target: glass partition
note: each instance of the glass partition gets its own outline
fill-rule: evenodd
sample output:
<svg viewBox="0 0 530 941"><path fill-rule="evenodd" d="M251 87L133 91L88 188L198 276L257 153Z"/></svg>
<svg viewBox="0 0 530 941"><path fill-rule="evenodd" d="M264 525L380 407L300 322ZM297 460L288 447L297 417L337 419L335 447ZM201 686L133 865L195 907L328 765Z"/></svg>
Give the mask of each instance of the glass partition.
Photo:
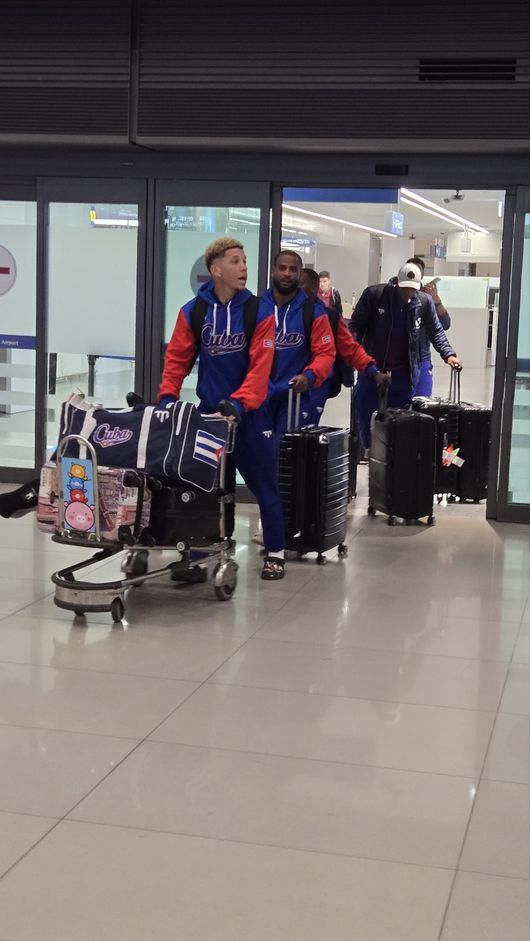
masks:
<svg viewBox="0 0 530 941"><path fill-rule="evenodd" d="M35 376L36 322L36 201L0 200L0 466L7 468L33 468L35 464Z"/></svg>
<svg viewBox="0 0 530 941"><path fill-rule="evenodd" d="M507 500L508 504L530 505L530 212L525 212L520 303L514 397L511 430L508 491Z"/></svg>
<svg viewBox="0 0 530 941"><path fill-rule="evenodd" d="M138 211L137 204L63 202L50 202L48 212L48 251L47 284L48 345L47 450L54 449L61 404L73 389L79 389L89 398L108 407L125 407L125 393L134 389L136 310Z"/></svg>

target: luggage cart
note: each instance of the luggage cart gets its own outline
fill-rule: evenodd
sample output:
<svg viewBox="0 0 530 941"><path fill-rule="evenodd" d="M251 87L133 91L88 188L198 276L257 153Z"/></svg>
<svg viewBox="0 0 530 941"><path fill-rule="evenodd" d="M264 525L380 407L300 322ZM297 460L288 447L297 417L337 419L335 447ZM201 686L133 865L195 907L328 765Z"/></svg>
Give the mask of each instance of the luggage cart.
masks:
<svg viewBox="0 0 530 941"><path fill-rule="evenodd" d="M129 588L140 586L147 581L166 576L176 581L195 582L210 582L216 598L221 601L228 601L236 590L238 565L232 557L236 543L226 535L226 504L233 501L235 495L225 492L227 454L233 451L235 428L230 422L228 441L220 461L217 493L219 498L219 539L208 545L194 545L193 539L176 540L173 545L160 545L148 532L140 532L140 521L143 492L146 486L155 489L161 485L157 479L152 480L133 470L126 485L138 487L137 513L134 527L119 527L117 541L110 542L102 539L97 471L97 459L94 448L88 440L80 435L69 435L62 440L57 450L57 461L59 484L59 527L52 540L63 545L72 545L100 550L88 559L55 572L51 577L55 587L54 604L79 616L92 612L110 612L114 622L119 623L125 615L125 594ZM91 468L93 483L93 504L89 505L84 501L82 513L84 531L73 528L71 516L65 516L65 490L63 473L68 445L74 440L86 448L87 456L83 463ZM108 559L125 550L121 566L124 578L103 582L82 581L78 576L88 567ZM176 557L167 564L150 567L150 554L170 549ZM187 488L189 494L193 493L193 488Z"/></svg>

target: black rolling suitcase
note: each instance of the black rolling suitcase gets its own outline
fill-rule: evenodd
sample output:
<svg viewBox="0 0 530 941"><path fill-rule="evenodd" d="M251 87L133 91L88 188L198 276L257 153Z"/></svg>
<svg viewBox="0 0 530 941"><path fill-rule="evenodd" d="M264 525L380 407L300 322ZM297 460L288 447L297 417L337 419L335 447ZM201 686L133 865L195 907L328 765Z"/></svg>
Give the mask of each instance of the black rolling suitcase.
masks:
<svg viewBox="0 0 530 941"><path fill-rule="evenodd" d="M456 494L461 502L472 501L477 503L487 496L487 491L491 434L491 409L482 405L460 401L460 377L458 373L456 394L460 411L459 444L459 457L463 463L457 468L457 475Z"/></svg>
<svg viewBox="0 0 530 941"><path fill-rule="evenodd" d="M409 410L399 409L386 409L386 391L381 393L379 409L372 418L369 469L369 515L375 515L376 509L387 514L389 525L394 525L397 516L406 520L414 520L426 517L429 524L434 522L433 509L436 435L436 422L432 416Z"/></svg>
<svg viewBox="0 0 530 941"><path fill-rule="evenodd" d="M326 561L323 553L337 546L340 555L345 555L347 551L344 541L346 536L349 477L349 431L325 426L299 429L300 399L296 397L295 417L293 422L293 391L289 395L288 429L281 442L279 465L279 485L284 515L286 549L303 554L317 551L319 564Z"/></svg>
<svg viewBox="0 0 530 941"><path fill-rule="evenodd" d="M457 498L462 502L469 500L477 502L486 497L487 491L491 426L491 410L483 405L462 402L460 398L460 371L452 368L448 399L415 397L412 403L412 409L433 416L437 423L437 446L435 491L439 496L439 502L445 493L453 503ZM453 460L451 454L457 455Z"/></svg>
<svg viewBox="0 0 530 941"><path fill-rule="evenodd" d="M420 397L414 397L412 401L412 410L421 414L432 416L436 424L436 455L434 492L438 495L440 503L443 494L453 498L457 491L457 466L444 460L444 454L448 449L453 451L459 448L460 438L460 409L457 403L451 399L451 392L448 401L440 398Z"/></svg>
<svg viewBox="0 0 530 941"><path fill-rule="evenodd" d="M172 546L180 542L199 547L209 545L219 541L225 536L231 539L234 528L235 500L235 468L231 459L226 459L224 483L209 493L184 485L164 486L154 480L152 489L151 510L147 536L150 536L156 545Z"/></svg>

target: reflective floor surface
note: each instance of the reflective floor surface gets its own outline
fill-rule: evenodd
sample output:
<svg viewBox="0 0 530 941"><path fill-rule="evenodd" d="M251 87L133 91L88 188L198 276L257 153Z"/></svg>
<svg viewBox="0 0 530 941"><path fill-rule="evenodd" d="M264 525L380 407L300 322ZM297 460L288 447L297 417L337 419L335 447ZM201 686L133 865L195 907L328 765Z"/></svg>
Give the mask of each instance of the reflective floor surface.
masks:
<svg viewBox="0 0 530 941"><path fill-rule="evenodd" d="M397 941L528 941L529 698L528 693L528 530L521 526L488 524L482 507L439 507L436 526L387 526L383 517L366 517L365 468L361 468L361 490L349 521L349 556L341 562L332 551L325 567L311 559L289 562L283 583L261 582L259 548L248 541L258 525L254 507L240 507L238 530L239 585L231 602L218 602L209 587L156 582L130 592L124 625L114 625L106 613L75 619L54 606L50 573L85 556L84 550L58 546L36 530L33 515L0 524L0 941Z"/></svg>

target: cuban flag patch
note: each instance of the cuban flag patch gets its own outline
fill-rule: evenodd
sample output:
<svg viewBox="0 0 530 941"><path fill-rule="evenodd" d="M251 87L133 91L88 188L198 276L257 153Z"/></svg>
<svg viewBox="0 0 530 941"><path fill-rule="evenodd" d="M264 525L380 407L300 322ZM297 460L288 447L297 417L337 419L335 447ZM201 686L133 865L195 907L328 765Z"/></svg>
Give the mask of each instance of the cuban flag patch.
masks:
<svg viewBox="0 0 530 941"><path fill-rule="evenodd" d="M194 446L193 457L196 460L209 465L213 467L217 467L222 457L225 442L212 434L199 429L196 433Z"/></svg>

